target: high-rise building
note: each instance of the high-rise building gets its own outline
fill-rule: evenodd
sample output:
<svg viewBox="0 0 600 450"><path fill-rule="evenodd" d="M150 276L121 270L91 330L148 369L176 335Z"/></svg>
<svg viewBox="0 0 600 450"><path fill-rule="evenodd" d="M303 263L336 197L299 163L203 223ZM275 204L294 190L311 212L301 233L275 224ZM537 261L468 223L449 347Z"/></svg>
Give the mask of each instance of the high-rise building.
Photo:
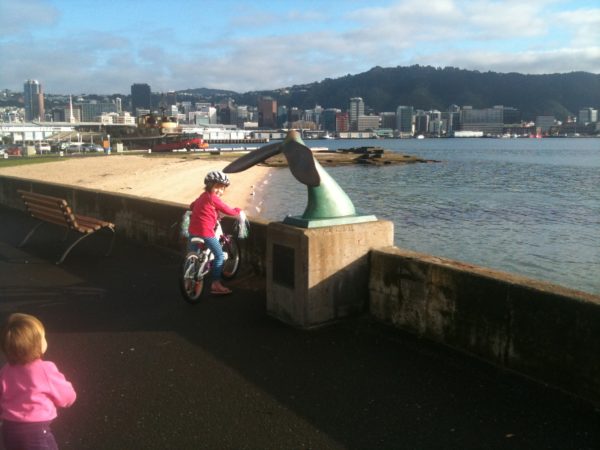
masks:
<svg viewBox="0 0 600 450"><path fill-rule="evenodd" d="M137 109L147 110L152 110L151 99L151 87L147 84L133 84L131 87L131 94L132 114L138 117Z"/></svg>
<svg viewBox="0 0 600 450"><path fill-rule="evenodd" d="M277 110L277 127L279 128L283 128L288 119L288 109L286 105L278 105Z"/></svg>
<svg viewBox="0 0 600 450"><path fill-rule="evenodd" d="M364 115L364 110L365 108L363 100L361 97L355 97L350 99L349 112L349 121L350 129L356 131L358 128L358 116Z"/></svg>
<svg viewBox="0 0 600 450"><path fill-rule="evenodd" d="M28 121L36 120L37 121L44 120L45 113L44 108L44 99L42 85L36 80L27 80L24 85L25 120Z"/></svg>
<svg viewBox="0 0 600 450"><path fill-rule="evenodd" d="M396 114L396 129L400 136L407 136L412 135L413 131L413 117L414 111L412 106L406 106L402 105L397 107Z"/></svg>
<svg viewBox="0 0 600 450"><path fill-rule="evenodd" d="M258 100L258 126L262 128L275 128L277 124L277 101L269 97L260 97Z"/></svg>
<svg viewBox="0 0 600 450"><path fill-rule="evenodd" d="M323 111L321 115L321 119L322 129L328 131L334 132L338 130L336 130L336 115L342 111L334 108L328 108Z"/></svg>

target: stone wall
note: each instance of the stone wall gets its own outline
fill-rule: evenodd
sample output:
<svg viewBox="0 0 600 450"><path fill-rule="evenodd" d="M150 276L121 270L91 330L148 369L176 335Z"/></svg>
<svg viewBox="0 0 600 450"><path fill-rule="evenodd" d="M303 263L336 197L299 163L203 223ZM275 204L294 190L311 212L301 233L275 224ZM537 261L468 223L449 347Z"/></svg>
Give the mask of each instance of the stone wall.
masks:
<svg viewBox="0 0 600 450"><path fill-rule="evenodd" d="M183 252L186 247L179 236L180 220L188 205L172 202L162 201L83 188L75 188L71 186L4 176L0 176L0 204L16 209L26 210L16 190L20 189L58 197L66 199L76 213L114 222L117 236L164 247ZM262 220L252 220L249 238L240 242L242 261L245 267L251 267L255 272L264 276L266 272L265 264L266 258L266 234L267 222ZM226 218L223 222L224 229L230 230L233 223L232 218Z"/></svg>
<svg viewBox="0 0 600 450"><path fill-rule="evenodd" d="M383 250L371 252L370 311L376 318L403 330L471 354L502 367L555 386L595 402L600 402L600 297L550 284L458 262L391 247Z"/></svg>

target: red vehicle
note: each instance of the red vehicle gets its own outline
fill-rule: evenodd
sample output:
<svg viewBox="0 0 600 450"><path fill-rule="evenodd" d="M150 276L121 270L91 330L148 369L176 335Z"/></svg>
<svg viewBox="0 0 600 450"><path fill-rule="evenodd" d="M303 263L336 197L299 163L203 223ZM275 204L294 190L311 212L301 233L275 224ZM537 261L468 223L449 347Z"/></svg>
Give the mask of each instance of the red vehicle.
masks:
<svg viewBox="0 0 600 450"><path fill-rule="evenodd" d="M196 136L184 135L171 135L162 137L152 144L151 148L153 152L169 152L177 150L193 150L207 148L208 144L204 142L202 138Z"/></svg>

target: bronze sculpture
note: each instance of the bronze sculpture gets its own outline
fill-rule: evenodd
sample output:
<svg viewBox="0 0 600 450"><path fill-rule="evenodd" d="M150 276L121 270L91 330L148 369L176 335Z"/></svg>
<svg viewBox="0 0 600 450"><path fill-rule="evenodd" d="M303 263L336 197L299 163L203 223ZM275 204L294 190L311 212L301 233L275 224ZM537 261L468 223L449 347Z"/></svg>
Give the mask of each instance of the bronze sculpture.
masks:
<svg viewBox="0 0 600 450"><path fill-rule="evenodd" d="M291 172L296 179L307 186L308 194L308 203L302 216L289 216L284 219L284 223L305 228L372 221L377 219L373 216L357 215L355 207L349 197L332 177L327 173L313 156L311 150L305 145L297 131L290 129L284 141L264 146L241 157L231 163L223 171L227 173L237 173L256 165L277 154L283 153L287 161Z"/></svg>

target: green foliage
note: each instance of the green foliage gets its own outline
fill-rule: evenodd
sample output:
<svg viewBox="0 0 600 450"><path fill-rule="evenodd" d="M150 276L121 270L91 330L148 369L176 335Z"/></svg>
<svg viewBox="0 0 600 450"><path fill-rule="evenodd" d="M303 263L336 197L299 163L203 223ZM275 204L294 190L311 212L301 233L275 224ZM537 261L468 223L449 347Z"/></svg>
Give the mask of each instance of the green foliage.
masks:
<svg viewBox="0 0 600 450"><path fill-rule="evenodd" d="M410 105L417 109L436 109L444 111L452 104L484 108L500 105L515 107L521 111L523 119L530 120L541 114L550 114L562 120L568 115L576 115L581 108L589 106L600 109L600 75L582 72L540 75L470 71L451 67L442 68L414 65L416 66L388 68L375 67L368 71L357 75L348 75L335 79L327 78L320 82L290 87L286 90L265 91L231 95L240 104L255 104L259 95L272 96L281 105L309 109L318 104L325 108L338 108L347 111L350 97L362 97L366 105L375 112L395 111L398 105Z"/></svg>

